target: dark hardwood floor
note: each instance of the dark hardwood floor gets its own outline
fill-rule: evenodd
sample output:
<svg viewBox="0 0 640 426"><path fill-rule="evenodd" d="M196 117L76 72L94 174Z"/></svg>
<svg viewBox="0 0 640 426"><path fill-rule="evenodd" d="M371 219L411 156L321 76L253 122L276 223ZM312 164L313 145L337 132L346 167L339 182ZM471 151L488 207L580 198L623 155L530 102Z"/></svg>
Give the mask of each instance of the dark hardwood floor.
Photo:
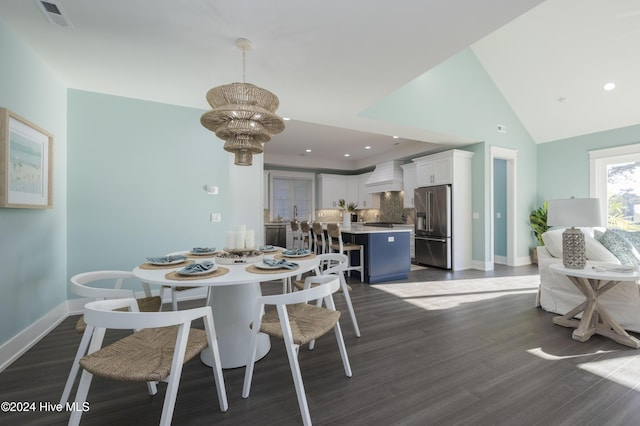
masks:
<svg viewBox="0 0 640 426"><path fill-rule="evenodd" d="M640 353L598 335L583 343L571 340L571 330L552 324L553 314L534 308L535 288L513 278L514 288L509 290L509 277L525 278L538 273L534 267L511 268L498 266L491 272L467 271L454 273L431 269L411 272L409 280L395 282L398 287L372 286L351 280L353 302L363 337L357 339L340 294L334 298L344 313L341 322L353 371L353 378L345 378L332 332L318 340L316 350L300 349L300 361L313 421L321 425L640 425ZM211 372L197 359L185 365L173 420L175 425L295 425L301 423L291 375L282 342L273 339L271 352L256 365L251 395L247 400L241 397L244 368L224 370L229 407L226 414L219 411ZM70 317L0 375L0 401L58 402L80 338L74 331L75 317ZM83 415L82 425L156 425L159 421L166 385L159 385L159 394L150 398L144 384L112 382L95 378L89 394L90 411ZM68 421L68 413L40 412L0 413L1 425L63 425ZM280 283L265 283L264 293L280 291ZM455 294L446 295L446 282L458 283ZM181 308L199 305L202 301L182 302ZM494 279L501 278L497 288Z"/></svg>

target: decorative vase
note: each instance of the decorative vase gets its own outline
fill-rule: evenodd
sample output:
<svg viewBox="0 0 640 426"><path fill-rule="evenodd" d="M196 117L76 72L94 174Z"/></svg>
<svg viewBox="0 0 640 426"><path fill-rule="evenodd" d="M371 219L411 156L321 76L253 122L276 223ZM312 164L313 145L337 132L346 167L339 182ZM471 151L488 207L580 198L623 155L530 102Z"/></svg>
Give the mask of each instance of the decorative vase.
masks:
<svg viewBox="0 0 640 426"><path fill-rule="evenodd" d="M343 215L343 226L350 226L351 224L351 214L348 212L344 212Z"/></svg>

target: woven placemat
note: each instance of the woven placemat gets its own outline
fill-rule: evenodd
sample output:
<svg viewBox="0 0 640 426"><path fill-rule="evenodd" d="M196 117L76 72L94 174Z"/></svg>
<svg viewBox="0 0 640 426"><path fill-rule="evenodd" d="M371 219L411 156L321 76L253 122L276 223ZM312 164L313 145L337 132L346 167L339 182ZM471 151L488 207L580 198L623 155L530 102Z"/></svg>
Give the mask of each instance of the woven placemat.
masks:
<svg viewBox="0 0 640 426"><path fill-rule="evenodd" d="M180 268L192 263L194 263L194 261L185 260L184 262L168 265L156 265L149 263L144 263L137 266L141 269L146 269L150 270L159 269L163 269Z"/></svg>
<svg viewBox="0 0 640 426"><path fill-rule="evenodd" d="M222 267L217 267L215 270L207 274L197 275L181 275L176 272L178 271L173 271L166 274L165 278L172 280L181 281L187 281L218 277L227 274L229 271L229 269Z"/></svg>
<svg viewBox="0 0 640 426"><path fill-rule="evenodd" d="M281 268L275 269L263 269L259 268L254 265L251 265L247 267L246 266L245 271L252 273L263 274L278 274L284 272L288 270L293 271L299 269L299 265L294 269Z"/></svg>
<svg viewBox="0 0 640 426"><path fill-rule="evenodd" d="M295 262L297 260L308 260L312 259L316 257L316 254L311 253L311 254L301 257L292 256L288 256L281 254L277 254L273 257L276 259L283 259L281 258L291 259L292 262Z"/></svg>
<svg viewBox="0 0 640 426"><path fill-rule="evenodd" d="M196 258L194 259L207 258L214 257L218 254L223 253L225 252L219 250L214 252L208 253L193 253L189 252L185 254L188 258Z"/></svg>

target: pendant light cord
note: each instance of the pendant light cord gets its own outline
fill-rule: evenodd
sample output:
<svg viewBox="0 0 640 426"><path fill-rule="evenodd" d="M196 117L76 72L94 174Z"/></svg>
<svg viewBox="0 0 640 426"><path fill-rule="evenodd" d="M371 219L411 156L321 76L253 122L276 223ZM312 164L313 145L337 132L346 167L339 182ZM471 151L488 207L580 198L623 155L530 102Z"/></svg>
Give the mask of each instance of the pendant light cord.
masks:
<svg viewBox="0 0 640 426"><path fill-rule="evenodd" d="M244 48L242 49L243 59L243 70L242 68L243 76L243 83L246 83L246 49Z"/></svg>

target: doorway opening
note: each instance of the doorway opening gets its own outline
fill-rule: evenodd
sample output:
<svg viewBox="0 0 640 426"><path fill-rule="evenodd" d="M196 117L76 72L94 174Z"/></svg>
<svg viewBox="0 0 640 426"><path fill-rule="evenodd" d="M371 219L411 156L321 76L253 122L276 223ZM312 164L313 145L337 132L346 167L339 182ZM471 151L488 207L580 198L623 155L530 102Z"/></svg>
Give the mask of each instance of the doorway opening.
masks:
<svg viewBox="0 0 640 426"><path fill-rule="evenodd" d="M490 243L489 270L493 270L495 263L504 264L511 266L516 266L516 232L515 228L516 206L516 196L515 192L516 184L517 150L493 146L490 149L490 177L491 183L490 208L491 218L489 222L490 230ZM499 254L495 253L497 249Z"/></svg>

